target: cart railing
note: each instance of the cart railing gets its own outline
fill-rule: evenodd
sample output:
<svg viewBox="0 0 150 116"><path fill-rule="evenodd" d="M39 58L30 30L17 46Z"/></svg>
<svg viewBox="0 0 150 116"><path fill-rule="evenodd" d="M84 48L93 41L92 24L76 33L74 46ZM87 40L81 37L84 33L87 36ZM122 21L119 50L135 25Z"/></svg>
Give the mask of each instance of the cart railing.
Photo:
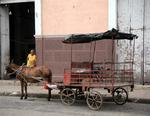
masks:
<svg viewBox="0 0 150 116"><path fill-rule="evenodd" d="M114 88L116 86L131 86L134 84L133 71L132 62L128 62L124 63L117 63L112 65L112 63L106 64L105 65L101 63L94 63L92 68L90 67L85 67L85 68L81 66L79 68L75 67L76 68L72 67L71 69L66 69L64 73L64 85L75 86L81 86L84 88L89 87L93 88L100 87L110 87Z"/></svg>

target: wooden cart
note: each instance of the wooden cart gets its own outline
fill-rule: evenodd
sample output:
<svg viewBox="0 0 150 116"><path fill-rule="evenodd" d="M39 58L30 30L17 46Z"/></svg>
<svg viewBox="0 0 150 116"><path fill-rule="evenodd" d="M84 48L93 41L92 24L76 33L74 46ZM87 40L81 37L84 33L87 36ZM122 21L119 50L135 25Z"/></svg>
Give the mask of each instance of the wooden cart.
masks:
<svg viewBox="0 0 150 116"><path fill-rule="evenodd" d="M103 88L107 90L111 94L113 99L115 103L120 105L125 104L128 99L128 93L126 89L130 87L131 90L133 90L134 86L133 68L134 56L134 51L135 41L133 41L132 48L131 53L132 51L132 55L127 57L129 57L129 61L120 62L116 62L114 53L115 55L114 49L115 51L115 45L114 40L121 40L126 39L131 41L138 37L137 36L132 34L122 33L114 29L111 30L104 33L88 34L72 35L66 38L63 42L67 44L71 44L71 49L70 48L71 58L71 65L69 69L65 69L64 72L64 79L63 84L58 86L62 89L60 95L62 103L67 105L71 105L74 103L78 96L84 95L85 96L88 107L93 110L99 110L101 107L103 103L103 96L98 90L99 88ZM94 62L96 42L104 39L111 39L112 41L112 60L109 62ZM92 58L92 61L91 59L87 62L88 61L82 62L77 62L73 61L72 56L73 52L73 48L72 46L78 44L83 44L85 43L89 43L95 48L93 49L89 49L94 51L91 52L94 53L90 58Z"/></svg>

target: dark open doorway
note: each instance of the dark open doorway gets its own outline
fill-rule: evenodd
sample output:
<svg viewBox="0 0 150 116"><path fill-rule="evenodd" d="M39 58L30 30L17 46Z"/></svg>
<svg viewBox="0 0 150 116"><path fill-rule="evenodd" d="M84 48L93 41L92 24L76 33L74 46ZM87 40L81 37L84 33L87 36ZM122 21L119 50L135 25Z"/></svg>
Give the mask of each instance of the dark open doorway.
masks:
<svg viewBox="0 0 150 116"><path fill-rule="evenodd" d="M12 60L13 59L16 64L21 65L22 63L26 63L26 59L28 52L29 54L30 49L34 49L35 47L35 42L34 38L35 30L35 26L34 9L34 3L30 2L28 3L24 3L10 4L9 7L9 22L10 28L9 26L10 32L10 60Z"/></svg>

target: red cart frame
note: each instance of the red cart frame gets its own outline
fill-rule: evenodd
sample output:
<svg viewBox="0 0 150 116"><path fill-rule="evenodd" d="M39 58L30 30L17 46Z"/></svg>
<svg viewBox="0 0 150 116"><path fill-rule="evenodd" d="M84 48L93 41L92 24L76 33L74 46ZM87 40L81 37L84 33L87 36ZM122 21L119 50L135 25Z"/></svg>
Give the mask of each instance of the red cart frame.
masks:
<svg viewBox="0 0 150 116"><path fill-rule="evenodd" d="M112 95L113 99L115 103L120 105L125 104L128 98L128 93L126 89L126 87L130 87L132 91L134 87L133 65L134 61L134 51L135 41L133 41L132 50L131 49L132 55L127 57L131 60L124 62L115 62L114 57L115 44L114 40L119 40L126 39L131 41L132 40L136 40L133 38L137 38L137 36L132 34L122 33L114 29L111 30L104 33L88 34L72 35L66 38L66 39L62 42L71 44L71 65L70 69L65 69L64 72L64 82L62 86L61 85L62 90L60 95L62 103L69 105L73 104L78 96L81 95L85 95L86 101L90 109L94 110L98 110L101 108L103 101L103 97L101 93L100 95L100 92L93 90L96 89L103 88L108 90ZM112 41L112 61L110 62L94 62L95 51L96 43L97 40L102 40L104 39L111 39ZM92 60L88 62L74 62L72 58L73 50L72 46L75 44L84 43L92 43L93 41L94 46Z"/></svg>

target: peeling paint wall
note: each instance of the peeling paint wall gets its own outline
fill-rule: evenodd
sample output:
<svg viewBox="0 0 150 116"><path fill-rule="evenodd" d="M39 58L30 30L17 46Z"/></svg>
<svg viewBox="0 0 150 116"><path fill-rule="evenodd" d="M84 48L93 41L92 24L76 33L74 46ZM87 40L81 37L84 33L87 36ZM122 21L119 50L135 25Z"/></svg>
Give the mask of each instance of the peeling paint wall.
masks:
<svg viewBox="0 0 150 116"><path fill-rule="evenodd" d="M143 83L144 82L150 82L150 40L149 42L150 36L150 20L149 22L150 16L150 1L148 0L118 0L117 13L117 25L119 30L122 31L131 33L136 34L138 35L138 39L136 40L135 47L134 65L135 77L135 81ZM117 50L118 54L122 54L119 60L125 59L126 56L128 56L126 52L130 49L128 48L134 44L131 43L130 45L130 42L125 41L123 42L118 42L118 48L122 49L121 50Z"/></svg>
<svg viewBox="0 0 150 116"><path fill-rule="evenodd" d="M8 7L4 5L1 5L0 8L0 26L1 24L0 28L1 26L0 30L1 28L0 33L0 45L1 43L0 48L1 52L0 53L1 53L0 62L1 66L0 64L1 69L0 67L1 71L0 69L1 73L0 78L2 79L6 78L4 77L5 67L8 65L9 61L9 18L7 17L9 17L8 13L9 15L8 11L9 13Z"/></svg>

